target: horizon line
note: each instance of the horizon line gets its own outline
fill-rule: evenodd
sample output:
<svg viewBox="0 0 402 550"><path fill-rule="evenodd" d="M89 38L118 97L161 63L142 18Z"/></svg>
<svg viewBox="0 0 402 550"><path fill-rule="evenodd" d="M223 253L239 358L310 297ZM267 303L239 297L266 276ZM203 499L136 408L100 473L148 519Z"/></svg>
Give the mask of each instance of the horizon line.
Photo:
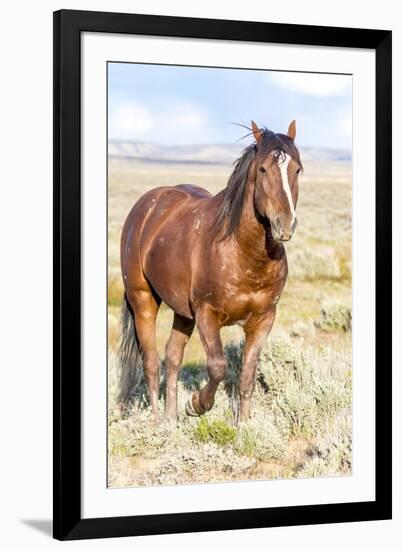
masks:
<svg viewBox="0 0 402 550"><path fill-rule="evenodd" d="M144 144L157 146L166 148L181 147L196 147L219 146L242 146L246 147L249 145L235 142L202 142L187 144L166 144L159 142L150 141L144 140L128 139L120 138L108 138L108 144L114 142L136 144ZM351 147L337 147L317 145L310 145L298 145L298 148L303 149L315 149L337 151L345 151L352 152L353 148Z"/></svg>

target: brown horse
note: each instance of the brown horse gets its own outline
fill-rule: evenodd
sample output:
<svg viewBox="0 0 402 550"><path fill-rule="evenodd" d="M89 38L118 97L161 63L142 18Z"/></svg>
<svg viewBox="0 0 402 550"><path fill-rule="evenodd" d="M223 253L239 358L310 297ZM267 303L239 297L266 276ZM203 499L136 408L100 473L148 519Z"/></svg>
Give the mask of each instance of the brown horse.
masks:
<svg viewBox="0 0 402 550"><path fill-rule="evenodd" d="M252 133L256 141L246 149L236 163L226 188L215 196L201 188L190 185L156 188L143 195L133 207L125 222L121 239L121 267L125 290L120 355L121 374L119 402L123 405L132 399L138 366L143 365L152 411L156 418L159 389L159 363L155 339L155 323L160 303L165 302L174 312L173 328L166 347L166 416L177 418L177 381L185 347L196 324L207 356L208 381L202 389L191 394L185 410L189 415L201 415L211 409L219 383L224 379L227 365L220 335L220 327L237 324L245 330L245 342L243 364L239 380L240 422L250 417L250 403L255 384L257 363L261 349L273 325L277 305L285 283L288 270L285 250L282 242L290 240L296 225L295 208L298 196L298 174L303 167L294 140L297 126L293 120L286 135L259 128L252 120Z"/></svg>

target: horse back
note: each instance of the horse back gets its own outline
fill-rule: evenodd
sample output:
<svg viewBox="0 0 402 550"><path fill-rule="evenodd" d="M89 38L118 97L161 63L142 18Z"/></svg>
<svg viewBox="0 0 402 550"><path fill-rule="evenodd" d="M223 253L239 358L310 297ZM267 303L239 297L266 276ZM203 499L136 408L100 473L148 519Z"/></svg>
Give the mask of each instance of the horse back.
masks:
<svg viewBox="0 0 402 550"><path fill-rule="evenodd" d="M184 192L185 193L191 198L195 200L204 198L208 198L211 197L211 193L204 189L198 186L190 184L182 184L174 187L173 188L173 189L177 189Z"/></svg>
<svg viewBox="0 0 402 550"><path fill-rule="evenodd" d="M197 186L186 184L172 187L164 187L156 188L144 194L133 207L127 218L122 232L121 251L123 279L126 275L125 284L140 288L144 280L148 281L159 297L177 312L188 317L192 315L189 302L191 279L191 255L195 245L191 235L198 235L193 230L195 212L211 197L210 193Z"/></svg>

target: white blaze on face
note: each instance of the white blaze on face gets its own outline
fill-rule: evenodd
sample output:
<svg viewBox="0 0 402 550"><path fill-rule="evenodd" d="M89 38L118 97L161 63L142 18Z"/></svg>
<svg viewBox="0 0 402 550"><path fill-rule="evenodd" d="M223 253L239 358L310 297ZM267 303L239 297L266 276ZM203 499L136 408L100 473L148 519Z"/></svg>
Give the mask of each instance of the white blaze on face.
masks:
<svg viewBox="0 0 402 550"><path fill-rule="evenodd" d="M279 162L279 166L281 174L283 188L288 199L290 209L292 216L292 224L295 218L295 211L292 197L289 184L288 175L288 166L291 159L290 154L285 154L285 159Z"/></svg>

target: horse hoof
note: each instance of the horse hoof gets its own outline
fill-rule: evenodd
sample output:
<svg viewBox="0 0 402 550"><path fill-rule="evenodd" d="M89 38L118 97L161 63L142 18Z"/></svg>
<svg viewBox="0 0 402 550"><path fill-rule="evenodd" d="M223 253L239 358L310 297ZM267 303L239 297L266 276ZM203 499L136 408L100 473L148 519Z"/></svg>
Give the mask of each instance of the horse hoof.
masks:
<svg viewBox="0 0 402 550"><path fill-rule="evenodd" d="M206 411L202 408L199 402L199 392L195 392L190 395L190 396L186 403L186 408L185 406L186 414L189 416L199 416L203 415Z"/></svg>

